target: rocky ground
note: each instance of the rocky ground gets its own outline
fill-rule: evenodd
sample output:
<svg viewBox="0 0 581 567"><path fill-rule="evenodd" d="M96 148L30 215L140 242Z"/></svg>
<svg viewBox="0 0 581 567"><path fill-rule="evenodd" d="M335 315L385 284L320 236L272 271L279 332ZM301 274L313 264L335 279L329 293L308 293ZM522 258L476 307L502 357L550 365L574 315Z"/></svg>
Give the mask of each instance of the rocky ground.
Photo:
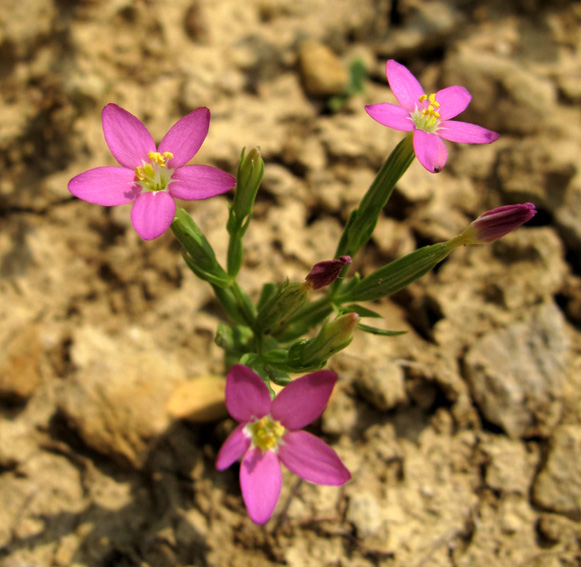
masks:
<svg viewBox="0 0 581 567"><path fill-rule="evenodd" d="M0 563L2 567L128 566L457 567L570 567L581 564L581 169L581 4L567 1L287 0L21 0L0 14ZM175 119L201 105L212 109L211 133L195 160L235 172L241 147L260 145L266 162L265 178L249 233L241 284L255 297L265 280L303 279L312 263L332 256L342 224L401 135L368 119L363 105L393 100L383 72L388 57L408 65L429 92L450 84L466 85L474 99L462 118L501 132L502 138L491 146L449 145L449 165L435 177L415 162L398 185L371 243L352 266L363 274L420 246L453 237L482 211L503 204L533 201L540 211L529 225L491 246L459 249L434 273L373 308L385 315L387 328L409 330L404 337L387 338L358 334L351 347L331 360L340 381L328 409L314 430L332 444L354 475L343 489L308 485L287 474L276 514L265 528L250 523L241 500L235 467L220 474L213 467L218 448L232 427L221 404L222 358L212 339L222 315L209 290L184 267L172 234L144 243L130 227L129 207L103 208L70 197L66 181L88 168L114 163L102 138L100 111L113 101L143 119L158 141ZM228 197L185 204L223 259ZM363 91L341 99L355 61L367 67Z"/></svg>

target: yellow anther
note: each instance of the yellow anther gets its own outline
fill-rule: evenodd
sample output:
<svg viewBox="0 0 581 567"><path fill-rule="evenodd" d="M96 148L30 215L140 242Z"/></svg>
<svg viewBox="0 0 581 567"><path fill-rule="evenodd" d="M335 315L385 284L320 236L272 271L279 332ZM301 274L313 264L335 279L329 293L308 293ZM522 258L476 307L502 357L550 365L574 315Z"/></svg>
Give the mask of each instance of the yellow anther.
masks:
<svg viewBox="0 0 581 567"><path fill-rule="evenodd" d="M166 167L167 165L166 161L174 157L171 152L165 152L162 154L158 152L149 152L148 157L149 161L153 163L157 163L161 167Z"/></svg>
<svg viewBox="0 0 581 567"><path fill-rule="evenodd" d="M419 97L419 102L422 103L425 101L429 101L429 105L428 109L424 109L423 113L424 115L428 114L433 115L434 110L440 107L440 103L436 102L436 93L432 93L429 95L424 94Z"/></svg>
<svg viewBox="0 0 581 567"><path fill-rule="evenodd" d="M422 95L419 99L420 102L428 101L429 103L428 107L422 110L422 115L430 118L426 125L435 125L436 119L440 117L440 113L436 109L440 107L440 104L436 100L436 93L432 93L429 95Z"/></svg>
<svg viewBox="0 0 581 567"><path fill-rule="evenodd" d="M280 439L284 434L286 430L279 422L274 420L269 416L265 416L249 425L249 432L252 437L253 444L263 450L263 451L276 449Z"/></svg>
<svg viewBox="0 0 581 567"><path fill-rule="evenodd" d="M149 178L154 178L154 169L152 165L148 163L141 166L136 167L135 172L136 176L140 181L144 181Z"/></svg>
<svg viewBox="0 0 581 567"><path fill-rule="evenodd" d="M431 93L428 97L429 100L431 105L434 105L436 108L440 106L439 103L436 102L436 95L435 93Z"/></svg>

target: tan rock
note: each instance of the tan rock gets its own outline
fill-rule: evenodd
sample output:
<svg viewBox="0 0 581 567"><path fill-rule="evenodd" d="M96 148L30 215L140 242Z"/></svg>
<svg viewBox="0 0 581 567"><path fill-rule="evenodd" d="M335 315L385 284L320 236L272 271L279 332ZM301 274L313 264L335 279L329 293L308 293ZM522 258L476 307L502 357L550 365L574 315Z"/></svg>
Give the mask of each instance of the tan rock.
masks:
<svg viewBox="0 0 581 567"><path fill-rule="evenodd" d="M37 325L30 324L19 329L7 342L2 349L3 354L0 358L0 398L13 401L22 401L28 399L40 383L39 368L39 363L42 351Z"/></svg>
<svg viewBox="0 0 581 567"><path fill-rule="evenodd" d="M513 438L535 435L549 436L560 420L563 408L565 373L570 354L570 343L566 331L564 318L559 309L551 303L546 303L532 310L528 322L513 324L502 330L487 333L470 348L465 360L466 377L474 399L488 420L501 427Z"/></svg>
<svg viewBox="0 0 581 567"><path fill-rule="evenodd" d="M343 93L347 88L349 84L349 75L345 66L337 56L326 46L314 40L308 40L301 44L299 51L299 64L300 72L304 88L308 95L314 96L325 97Z"/></svg>
<svg viewBox="0 0 581 567"><path fill-rule="evenodd" d="M551 441L551 449L546 463L538 476L534 486L533 497L538 505L555 512L570 515L578 521L581 517L581 427L577 425L565 425L557 429Z"/></svg>
<svg viewBox="0 0 581 567"><path fill-rule="evenodd" d="M152 445L171 422L165 407L177 384L185 381L185 374L175 358L157 347L151 337L139 331L113 339L94 327L83 327L74 334L71 358L78 369L71 382L61 393L58 407L86 444L93 449L109 456L124 466L130 465L137 468L143 464Z"/></svg>
<svg viewBox="0 0 581 567"><path fill-rule="evenodd" d="M496 491L526 495L529 491L536 465L536 458L528 453L524 443L496 435L484 440L482 449L487 458L488 462L486 469L486 484Z"/></svg>
<svg viewBox="0 0 581 567"><path fill-rule="evenodd" d="M167 405L167 410L170 416L176 419L182 419L193 422L199 423L216 421L227 416L227 411L225 405L225 381L223 377L213 376L199 376L187 382L178 385L172 394Z"/></svg>
<svg viewBox="0 0 581 567"><path fill-rule="evenodd" d="M393 408L397 405L407 400L404 382L404 374L402 368L398 364L391 362L385 362L384 364L373 367L362 367L355 377L354 384L358 391L368 402L381 411L387 411Z"/></svg>

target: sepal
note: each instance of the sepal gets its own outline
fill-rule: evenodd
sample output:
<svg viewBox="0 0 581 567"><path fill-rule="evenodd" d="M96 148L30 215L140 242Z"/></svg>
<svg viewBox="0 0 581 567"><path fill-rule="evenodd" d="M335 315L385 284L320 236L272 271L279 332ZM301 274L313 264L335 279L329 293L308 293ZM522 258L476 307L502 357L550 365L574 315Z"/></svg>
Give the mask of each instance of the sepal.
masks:
<svg viewBox="0 0 581 567"><path fill-rule="evenodd" d="M283 329L291 318L300 308L304 306L308 298L308 285L296 283L290 283L286 281L266 300L258 312L255 326L257 331L265 334L276 335Z"/></svg>
<svg viewBox="0 0 581 567"><path fill-rule="evenodd" d="M404 288L424 275L449 255L452 250L458 246L458 242L452 241L439 243L421 248L388 264L364 278L356 285L336 298L337 302L341 303L349 301L371 301L388 296Z"/></svg>
<svg viewBox="0 0 581 567"><path fill-rule="evenodd" d="M324 367L329 357L335 353L347 347L351 342L353 337L353 333L357 325L359 317L356 313L349 313L338 317L332 321L324 324L316 337L306 340L300 340L293 344L289 350L288 355L288 365L296 371L316 370Z"/></svg>
<svg viewBox="0 0 581 567"><path fill-rule="evenodd" d="M178 208L176 212L175 218L171 225L172 230L182 246L182 253L188 267L201 279L221 288L225 288L229 286L231 282L230 278L217 261L215 254L211 246L201 231L192 219L184 209Z"/></svg>

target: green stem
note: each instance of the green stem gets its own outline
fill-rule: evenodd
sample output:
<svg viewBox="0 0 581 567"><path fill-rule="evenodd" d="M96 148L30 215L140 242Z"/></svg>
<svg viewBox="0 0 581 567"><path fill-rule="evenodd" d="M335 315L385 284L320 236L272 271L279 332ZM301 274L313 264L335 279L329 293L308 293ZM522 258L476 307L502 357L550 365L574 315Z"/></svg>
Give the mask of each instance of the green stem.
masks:
<svg viewBox="0 0 581 567"><path fill-rule="evenodd" d="M303 335L310 329L314 327L322 321L332 312L332 303L330 297L327 295L318 300L304 306L292 317L289 320L283 331L276 336L277 340L282 343L294 340Z"/></svg>
<svg viewBox="0 0 581 567"><path fill-rule="evenodd" d="M410 133L396 146L383 165L362 200L358 209L352 213L345 228L338 247L335 256L348 255L352 257L364 246L372 234L382 210L387 203L397 182L403 175L411 164L415 156L413 146L413 135Z"/></svg>
<svg viewBox="0 0 581 567"><path fill-rule="evenodd" d="M232 279L230 289L245 320L247 325L252 328L254 327L256 316L256 312L255 308L247 294L242 289L236 281Z"/></svg>

